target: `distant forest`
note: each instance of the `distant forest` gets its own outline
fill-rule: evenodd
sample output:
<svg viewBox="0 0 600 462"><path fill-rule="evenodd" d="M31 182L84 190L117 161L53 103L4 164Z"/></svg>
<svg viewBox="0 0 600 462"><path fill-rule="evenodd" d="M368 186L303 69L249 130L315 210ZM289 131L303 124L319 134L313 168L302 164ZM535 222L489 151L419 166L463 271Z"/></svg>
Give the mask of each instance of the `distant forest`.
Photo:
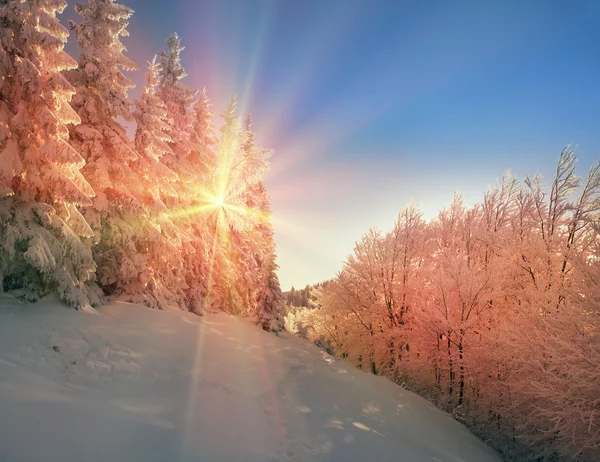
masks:
<svg viewBox="0 0 600 462"><path fill-rule="evenodd" d="M311 294L317 289L321 289L326 287L329 281L325 281L312 285L306 285L304 289L297 290L293 285L289 292L283 292L284 301L291 307L305 307L310 308L315 306L310 303L311 300L315 301L315 297Z"/></svg>

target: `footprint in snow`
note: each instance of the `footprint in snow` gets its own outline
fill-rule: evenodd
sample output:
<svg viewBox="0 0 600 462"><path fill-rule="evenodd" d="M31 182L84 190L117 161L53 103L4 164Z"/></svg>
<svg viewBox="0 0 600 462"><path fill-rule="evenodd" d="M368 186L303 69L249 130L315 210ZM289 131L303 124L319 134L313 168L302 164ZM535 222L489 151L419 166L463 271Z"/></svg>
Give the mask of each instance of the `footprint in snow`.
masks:
<svg viewBox="0 0 600 462"><path fill-rule="evenodd" d="M366 425L359 422L352 422L352 425L355 426L355 427L367 432L371 432L376 434L380 436L384 436L384 435L372 429Z"/></svg>
<svg viewBox="0 0 600 462"><path fill-rule="evenodd" d="M371 403L370 403L365 406L364 406L362 410L363 414L371 416L380 413L380 409L376 406Z"/></svg>
<svg viewBox="0 0 600 462"><path fill-rule="evenodd" d="M341 430L344 429L344 425L342 421L337 419L331 419L325 426L325 428L332 428Z"/></svg>
<svg viewBox="0 0 600 462"><path fill-rule="evenodd" d="M366 425L359 422L352 422L353 426L355 426L355 427L368 432L372 430Z"/></svg>

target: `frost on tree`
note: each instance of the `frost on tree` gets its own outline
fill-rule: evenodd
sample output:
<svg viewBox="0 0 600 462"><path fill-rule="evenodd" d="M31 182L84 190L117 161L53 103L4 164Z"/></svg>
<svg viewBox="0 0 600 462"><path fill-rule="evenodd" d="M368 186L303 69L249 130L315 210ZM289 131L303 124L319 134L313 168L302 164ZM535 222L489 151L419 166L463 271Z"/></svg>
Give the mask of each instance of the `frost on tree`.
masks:
<svg viewBox="0 0 600 462"><path fill-rule="evenodd" d="M256 296L256 314L258 322L265 330L280 331L283 327L283 297L277 273L278 266L276 262L274 235L271 219L272 213L268 192L262 178L269 167L269 159L272 155L272 151L256 145L254 133L252 129L252 115L248 114L245 126L245 140L242 146L243 172L242 176L243 182L247 185L243 195L244 207L251 212L252 226L248 232L252 249L246 253L246 268L257 268L256 272L252 271L249 275L256 274L254 281Z"/></svg>
<svg viewBox="0 0 600 462"><path fill-rule="evenodd" d="M160 51L160 69L158 85L158 95L166 105L167 111L167 116L170 120L173 127L170 144L172 153L164 156L165 164L180 176L180 197L185 193L193 195L195 192L191 183L197 180L198 173L190 161L189 156L195 148L192 137L194 129L194 98L197 91L188 88L180 81L187 75L180 61L180 54L184 49L177 34L173 34L167 38L167 51ZM185 205L188 201L188 197L181 197L180 202Z"/></svg>
<svg viewBox="0 0 600 462"><path fill-rule="evenodd" d="M127 120L131 119L131 105L126 92L135 85L123 75L123 71L138 69L136 65L122 53L126 49L119 39L128 36L126 28L133 11L111 0L91 0L85 5L76 4L76 10L81 16L81 24L70 22L81 50L78 69L67 73L68 78L77 90L72 106L77 110L82 122L71 130L72 143L86 159L86 165L82 171L96 193L93 204L84 209L84 214L94 232L93 253L97 266L97 279L105 294L117 294L124 291L131 285L136 287L144 283L146 267L146 254L136 247L135 236L139 233L151 233L152 224L148 220L149 214L134 186L141 182L130 165L138 159L134 145L127 136L124 128L115 120L120 116Z"/></svg>
<svg viewBox="0 0 600 462"><path fill-rule="evenodd" d="M155 58L148 65L146 76L146 85L140 99L136 101L136 108L133 115L136 122L135 143L138 158L129 165L139 180L134 190L149 214L147 226L133 238L137 252L144 256L145 267L135 282L124 288L124 299L134 302L140 302L150 306L164 309L170 304L177 304L178 297L173 291L171 282L175 278L172 268L173 261L180 253L181 240L179 231L170 218L170 210L165 203L178 195L175 186L178 175L163 164L162 159L165 154L173 154L169 145L171 128L167 121L166 106L155 93L160 67Z"/></svg>
<svg viewBox="0 0 600 462"><path fill-rule="evenodd" d="M236 314L256 317L263 327L270 330L280 330L282 323L282 297L276 273L275 253L269 199L261 179L268 166L270 152L255 145L249 122L245 128L236 113L236 101L233 97L223 116L223 124L216 150L215 167L208 188L216 196L222 198L224 205L209 215L209 229L214 231L214 237L209 247L210 277L208 281L208 305Z"/></svg>
<svg viewBox="0 0 600 462"><path fill-rule="evenodd" d="M279 268L275 261L275 257L274 250L269 249L265 254L262 261L260 261L258 287L257 286L256 314L257 322L264 330L277 332L282 330L283 326L283 318L282 313L283 301L283 297L278 277L276 271Z"/></svg>
<svg viewBox="0 0 600 462"><path fill-rule="evenodd" d="M214 227L208 224L206 214L194 212L205 210L207 203L214 205L214 194L210 187L211 179L214 174L216 158L214 150L216 141L212 119L211 105L207 95L206 88L200 94L200 98L193 103L193 123L190 138L192 148L188 156L188 160L196 175L190 196L192 216L191 225L191 233L193 237L193 248L184 252L184 264L186 268L186 280L188 287L187 293L190 309L198 313L202 311L206 305L210 267L209 260L210 247L208 243L211 239L210 231Z"/></svg>
<svg viewBox="0 0 600 462"><path fill-rule="evenodd" d="M280 331L283 327L283 297L278 277L276 272L279 267L276 262L276 258L273 226L271 222L272 213L269 197L265 186L261 179L251 189L251 196L255 199L250 210L254 210L258 219L250 233L253 251L251 255L252 259L250 265L257 265L257 277L255 281L256 293L256 314L258 322L265 330Z"/></svg>
<svg viewBox="0 0 600 462"><path fill-rule="evenodd" d="M207 309L221 310L240 315L248 314L247 309L243 302L244 298L240 286L243 282L243 276L239 274L240 245L244 240L243 236L246 220L237 210L241 210L238 192L244 187L238 180L239 170L235 165L235 159L239 158L243 134L240 120L235 115L235 103L233 99L224 115L224 121L216 149L216 154L210 177L201 190L207 195L203 198L198 196L199 202L206 201L208 205L206 216L207 235L206 242L208 268L206 282L206 297L205 304ZM209 203L220 197L226 207L211 207Z"/></svg>
<svg viewBox="0 0 600 462"><path fill-rule="evenodd" d="M203 183L209 183L215 164L215 156L214 149L216 142L212 118L214 114L211 110L211 104L207 94L206 88L200 93L200 97L193 105L193 124L190 136L192 145L192 149L189 158L190 162Z"/></svg>
<svg viewBox="0 0 600 462"><path fill-rule="evenodd" d="M497 341L500 346L498 356L504 365L501 369L504 389L510 391L512 400L505 401L499 413L503 418L518 422L516 427L526 441L544 455L554 452L583 460L597 460L600 456L600 425L597 386L599 376L600 343L599 338L600 314L597 297L598 225L600 214L600 163L594 164L584 182L575 172L576 157L572 149L565 148L560 155L555 175L548 188L543 183L541 177L527 178L519 199L516 224L518 266L513 273L520 277L508 279L518 302L509 307L508 316L499 320Z"/></svg>
<svg viewBox="0 0 600 462"><path fill-rule="evenodd" d="M76 67L76 63L63 49L69 33L57 20L56 15L65 8L66 3L60 0L34 1L7 0L0 3L0 39L2 46L0 61L0 278L3 290L12 290L24 299L33 300L53 291L73 307L80 307L91 302L84 284L93 276L95 266L89 251L81 242L80 236L89 236L92 232L77 207L90 204L94 192L79 170L86 163L77 150L70 146L67 124L78 124L80 119L69 103L76 90L60 72Z"/></svg>
<svg viewBox="0 0 600 462"><path fill-rule="evenodd" d="M359 241L338 276L323 289L317 308L301 315L302 332L331 351L372 372L384 374L426 396L449 411L503 451L506 460L600 460L600 416L598 386L600 378L600 319L598 282L600 255L600 162L593 165L585 180L575 174L575 153L567 147L560 154L554 177L547 186L539 175L519 181L507 173L499 184L485 192L482 202L468 208L459 196L427 224L410 208L402 212L393 230L387 234L372 229ZM295 329L300 316L294 311L288 322Z"/></svg>
<svg viewBox="0 0 600 462"><path fill-rule="evenodd" d="M167 38L167 51L160 51L160 65L158 75L157 95L165 105L167 119L171 128L169 146L171 150L163 155L162 162L179 176L174 184L177 194L167 202L171 212L172 220L179 231L181 244L178 252L171 255L175 258L171 265L177 275L172 279L172 287L177 290L179 304L198 313L205 309L206 283L208 278L207 249L207 231L199 196L203 190L207 169L202 159L210 157L210 148L211 129L210 120L198 120L196 108L200 108L201 101L194 101L197 90L188 89L181 81L186 75L180 56L183 48L176 33ZM205 117L210 119L211 114L207 97L204 102Z"/></svg>
<svg viewBox="0 0 600 462"><path fill-rule="evenodd" d="M264 330L277 332L282 330L283 324L283 319L281 313L281 309L283 302L283 298L278 278L275 271L279 268L272 260L263 270L263 279L258 289L257 308L257 322Z"/></svg>

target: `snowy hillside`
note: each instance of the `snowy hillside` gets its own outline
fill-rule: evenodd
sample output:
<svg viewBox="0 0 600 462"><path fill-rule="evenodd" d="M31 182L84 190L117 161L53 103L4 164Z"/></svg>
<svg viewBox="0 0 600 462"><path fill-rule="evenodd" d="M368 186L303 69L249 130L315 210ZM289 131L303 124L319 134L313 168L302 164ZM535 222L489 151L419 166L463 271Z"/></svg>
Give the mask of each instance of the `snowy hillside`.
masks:
<svg viewBox="0 0 600 462"><path fill-rule="evenodd" d="M138 461L142 462L203 461L392 461L473 462L500 461L498 456L460 424L421 398L379 377L365 374L333 358L311 344L286 334L277 337L254 327L250 321L217 314L201 318L184 312L161 312L122 302L101 308L98 314L76 312L51 299L27 306L2 295L0 303L0 462Z"/></svg>

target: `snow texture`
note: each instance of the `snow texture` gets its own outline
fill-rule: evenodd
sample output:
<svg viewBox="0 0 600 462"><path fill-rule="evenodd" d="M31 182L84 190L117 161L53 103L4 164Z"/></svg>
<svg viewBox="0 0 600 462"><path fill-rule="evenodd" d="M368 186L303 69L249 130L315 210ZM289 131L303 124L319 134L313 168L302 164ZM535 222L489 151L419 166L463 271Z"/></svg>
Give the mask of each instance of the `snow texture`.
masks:
<svg viewBox="0 0 600 462"><path fill-rule="evenodd" d="M164 312L120 302L84 313L71 310L52 298L26 305L6 296L0 298L0 461L18 462L117 461L330 461L477 462L500 461L498 456L460 424L428 402L383 378L360 372L305 341L282 332L278 337L252 325L251 321L220 314L200 317L180 311Z"/></svg>

